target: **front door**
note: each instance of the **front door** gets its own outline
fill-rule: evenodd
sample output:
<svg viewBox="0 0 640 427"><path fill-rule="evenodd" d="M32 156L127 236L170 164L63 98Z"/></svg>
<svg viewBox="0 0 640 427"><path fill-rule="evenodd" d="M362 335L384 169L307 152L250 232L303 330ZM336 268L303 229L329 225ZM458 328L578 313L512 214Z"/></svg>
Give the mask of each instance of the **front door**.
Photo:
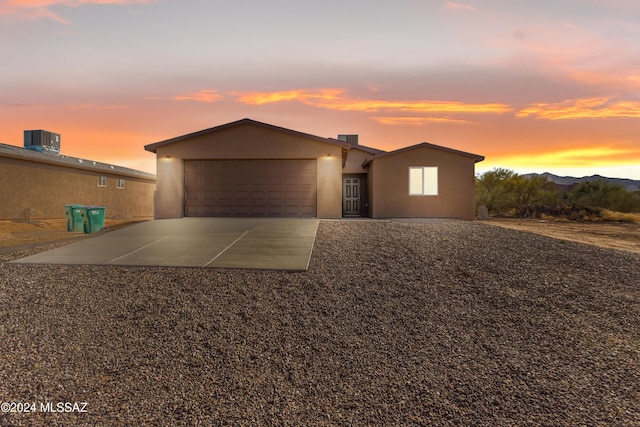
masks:
<svg viewBox="0 0 640 427"><path fill-rule="evenodd" d="M357 177L343 177L343 216L361 216L361 179Z"/></svg>

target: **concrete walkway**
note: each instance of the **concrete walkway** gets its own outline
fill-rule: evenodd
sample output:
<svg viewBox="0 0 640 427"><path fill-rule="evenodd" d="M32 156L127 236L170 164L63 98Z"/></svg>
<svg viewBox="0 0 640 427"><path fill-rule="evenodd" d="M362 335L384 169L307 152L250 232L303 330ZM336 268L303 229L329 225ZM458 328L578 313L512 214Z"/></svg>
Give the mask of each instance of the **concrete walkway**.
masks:
<svg viewBox="0 0 640 427"><path fill-rule="evenodd" d="M181 218L149 221L18 260L13 263L80 265L84 264L101 265L170 266L183 267L214 267L293 270L307 270L319 222L315 219L259 218Z"/></svg>

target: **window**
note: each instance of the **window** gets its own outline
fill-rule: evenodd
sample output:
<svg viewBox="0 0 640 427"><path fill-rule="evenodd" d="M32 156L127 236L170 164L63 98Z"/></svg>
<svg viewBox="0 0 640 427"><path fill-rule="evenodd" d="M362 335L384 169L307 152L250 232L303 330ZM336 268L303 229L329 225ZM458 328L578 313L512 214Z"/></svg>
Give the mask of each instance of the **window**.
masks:
<svg viewBox="0 0 640 427"><path fill-rule="evenodd" d="M120 189L124 189L125 187L125 179L118 179L117 182L117 188Z"/></svg>
<svg viewBox="0 0 640 427"><path fill-rule="evenodd" d="M438 195L438 167L409 167L409 195Z"/></svg>
<svg viewBox="0 0 640 427"><path fill-rule="evenodd" d="M106 176L98 176L98 186L101 187L106 187L107 185L107 180Z"/></svg>

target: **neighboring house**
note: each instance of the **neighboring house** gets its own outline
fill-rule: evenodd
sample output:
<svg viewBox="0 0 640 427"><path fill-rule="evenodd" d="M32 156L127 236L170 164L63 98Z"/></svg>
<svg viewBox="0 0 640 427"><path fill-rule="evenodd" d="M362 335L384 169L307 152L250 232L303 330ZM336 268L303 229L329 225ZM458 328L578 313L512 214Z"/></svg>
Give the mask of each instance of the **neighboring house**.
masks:
<svg viewBox="0 0 640 427"><path fill-rule="evenodd" d="M155 206L155 218L178 218L186 216L279 216L333 218L366 216L376 218L403 217L440 217L474 219L474 166L485 157L425 143L389 152L358 145L357 135L339 135L338 139L320 137L247 119L238 121L148 145L144 148L157 154L157 188Z"/></svg>
<svg viewBox="0 0 640 427"><path fill-rule="evenodd" d="M22 219L26 220L47 219L65 219L65 204L79 204L106 207L105 214L107 218L126 218L153 217L153 200L155 188L155 175L131 169L83 159L47 152L40 152L5 144L0 144L0 219Z"/></svg>

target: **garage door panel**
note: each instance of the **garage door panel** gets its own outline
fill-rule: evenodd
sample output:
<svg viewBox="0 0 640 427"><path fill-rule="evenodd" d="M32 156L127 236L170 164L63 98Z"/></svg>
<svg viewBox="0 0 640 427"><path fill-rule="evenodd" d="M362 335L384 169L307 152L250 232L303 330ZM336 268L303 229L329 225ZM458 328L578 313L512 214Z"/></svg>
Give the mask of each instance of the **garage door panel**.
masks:
<svg viewBox="0 0 640 427"><path fill-rule="evenodd" d="M266 192L263 190L255 190L251 192L251 196L252 200L258 201L262 201L266 200Z"/></svg>
<svg viewBox="0 0 640 427"><path fill-rule="evenodd" d="M284 191L284 199L286 202L295 201L297 202L298 198L298 192L296 191Z"/></svg>
<svg viewBox="0 0 640 427"><path fill-rule="evenodd" d="M317 215L315 213L316 211L315 206L302 206L301 209L301 216L313 216Z"/></svg>
<svg viewBox="0 0 640 427"><path fill-rule="evenodd" d="M185 161L185 216L316 216L316 160L197 160Z"/></svg>

